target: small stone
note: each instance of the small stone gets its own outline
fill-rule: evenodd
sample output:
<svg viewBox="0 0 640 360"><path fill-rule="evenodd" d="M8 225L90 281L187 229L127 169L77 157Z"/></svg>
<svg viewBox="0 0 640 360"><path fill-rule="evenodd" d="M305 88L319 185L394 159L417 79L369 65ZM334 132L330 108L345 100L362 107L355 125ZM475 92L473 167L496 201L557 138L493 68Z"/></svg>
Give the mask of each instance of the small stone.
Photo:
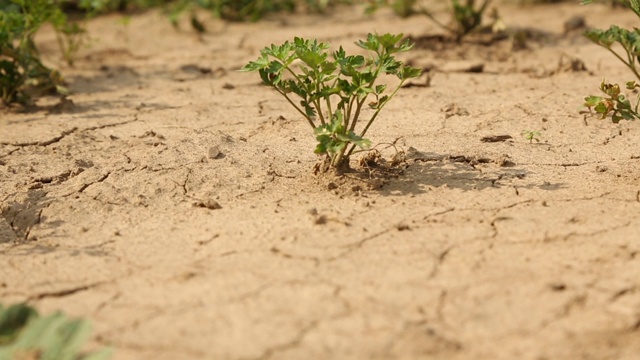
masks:
<svg viewBox="0 0 640 360"><path fill-rule="evenodd" d="M206 208L210 210L213 210L222 209L222 207L217 201L210 199L209 199L202 201L198 201L193 204L193 206L198 207Z"/></svg>
<svg viewBox="0 0 640 360"><path fill-rule="evenodd" d="M327 223L328 219L326 215L321 215L315 218L317 219L314 220L314 224L318 225L322 225Z"/></svg>
<svg viewBox="0 0 640 360"><path fill-rule="evenodd" d="M568 33L572 31L579 30L586 28L586 22L584 17L580 15L574 15L566 21L565 21L564 25L564 29L565 33Z"/></svg>
<svg viewBox="0 0 640 360"><path fill-rule="evenodd" d="M208 154L209 158L214 159L218 158L221 154L221 150L220 150L219 146L215 145L216 146L211 146L208 150Z"/></svg>

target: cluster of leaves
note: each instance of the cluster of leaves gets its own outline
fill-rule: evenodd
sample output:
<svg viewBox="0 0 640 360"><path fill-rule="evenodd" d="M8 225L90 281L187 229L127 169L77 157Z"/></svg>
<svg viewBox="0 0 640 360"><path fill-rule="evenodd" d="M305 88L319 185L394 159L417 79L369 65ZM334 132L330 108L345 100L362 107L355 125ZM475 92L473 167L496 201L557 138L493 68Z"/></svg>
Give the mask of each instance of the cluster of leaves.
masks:
<svg viewBox="0 0 640 360"><path fill-rule="evenodd" d="M329 56L329 45L321 42L296 38L281 45L272 45L261 50L261 57L245 65L240 71L257 71L265 85L272 87L286 99L307 121L314 131L318 143L315 152L319 154L326 154L328 160L326 169L343 170L349 167L349 157L357 147L365 149L372 143L364 136L383 108L394 96L406 80L420 76L421 70L405 65L394 57L397 53L409 51L412 47L408 40L402 41L402 35L383 34L369 34L366 40L357 41L355 45L367 51L368 56L358 55L347 55L342 46ZM376 84L381 75L395 75L401 81L388 93L386 84ZM365 126L357 129L362 117L367 117ZM292 99L294 95L298 97L299 101Z"/></svg>
<svg viewBox="0 0 640 360"><path fill-rule="evenodd" d="M60 39L60 44L66 54L70 55L77 47L77 42L74 36L80 32L79 28L68 24L66 16L61 10L56 2L48 0L0 0L0 90L3 104L17 103L30 104L32 96L50 92L64 93L66 89L62 88L62 78L58 72L43 65L37 48L33 39L35 34L44 23L50 22L67 40Z"/></svg>
<svg viewBox="0 0 640 360"><path fill-rule="evenodd" d="M640 79L640 72L638 66L638 62L640 55L640 29L636 28L629 30L613 24L609 29L605 30L595 29L587 30L584 35L595 43L605 48L629 68L639 81ZM621 91L619 84L610 84L603 81L600 86L600 90L606 96L589 96L585 98L585 106L596 111L603 118L610 116L615 124L621 120L632 120L640 118L638 111L638 103L639 97L634 107L631 102ZM625 5L630 9L640 18L640 0L620 0L621 3ZM629 81L626 85L627 90L637 90L638 86L635 81ZM581 4L589 4L593 0L583 0ZM614 48L614 44L619 44L619 47ZM622 48L622 51L615 49Z"/></svg>
<svg viewBox="0 0 640 360"><path fill-rule="evenodd" d="M490 4L490 0L482 0L481 5L476 5L476 0L450 0L450 6L451 20L449 24L442 23L431 11L423 7L417 8L417 4L416 0L373 0L366 12L371 12L382 6L389 6L399 15L404 17L416 14L422 14L428 17L431 21L451 35L458 42L464 37L476 29L481 25L484 14Z"/></svg>
<svg viewBox="0 0 640 360"><path fill-rule="evenodd" d="M603 81L600 86L600 89L607 97L597 96L589 96L585 98L585 106L593 110L600 115L602 119L611 116L612 122L617 123L621 120L631 120L640 119L640 114L638 111L638 106L640 102L640 97L637 98L633 106L631 102L625 95L621 93L621 87L617 84L608 84ZM634 80L626 83L627 90L635 90L640 87Z"/></svg>
<svg viewBox="0 0 640 360"><path fill-rule="evenodd" d="M40 316L36 310L24 304L17 304L4 308L0 303L0 359L45 359L68 360L105 360L111 358L111 351L106 349L89 354L83 354L81 350L90 333L90 323L85 320L71 320L59 312L46 316Z"/></svg>

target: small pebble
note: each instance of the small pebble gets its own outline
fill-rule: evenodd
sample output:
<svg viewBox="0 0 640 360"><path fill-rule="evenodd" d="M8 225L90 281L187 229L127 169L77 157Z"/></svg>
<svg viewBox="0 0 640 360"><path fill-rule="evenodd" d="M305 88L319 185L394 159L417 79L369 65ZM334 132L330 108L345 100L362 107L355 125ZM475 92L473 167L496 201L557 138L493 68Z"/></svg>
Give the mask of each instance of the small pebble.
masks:
<svg viewBox="0 0 640 360"><path fill-rule="evenodd" d="M208 152L209 158L214 159L218 158L221 153L219 146L215 145L216 146L211 146L208 150Z"/></svg>

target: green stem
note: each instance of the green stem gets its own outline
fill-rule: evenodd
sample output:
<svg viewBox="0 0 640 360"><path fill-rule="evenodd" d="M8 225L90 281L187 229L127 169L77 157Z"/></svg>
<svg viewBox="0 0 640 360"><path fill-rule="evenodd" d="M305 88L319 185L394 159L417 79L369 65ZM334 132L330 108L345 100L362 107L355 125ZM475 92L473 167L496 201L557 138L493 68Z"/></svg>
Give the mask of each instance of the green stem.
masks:
<svg viewBox="0 0 640 360"><path fill-rule="evenodd" d="M609 47L606 47L607 51L608 50L622 62L634 73L636 77L640 80L640 74L632 64L624 60L619 54Z"/></svg>
<svg viewBox="0 0 640 360"><path fill-rule="evenodd" d="M378 108L369 121L359 136L364 137L368 129L372 124L373 123L384 106L394 97L405 81L406 80L402 80L401 82L388 98L384 102L380 104ZM346 153L346 157L349 157L352 153L356 147L356 144L352 144L352 145L347 154Z"/></svg>
<svg viewBox="0 0 640 360"><path fill-rule="evenodd" d="M320 98L319 98L314 101L314 103L318 115L320 119L322 125L326 124L326 122L323 114L322 109ZM316 94L320 92L320 85L319 74L316 74L315 84L315 88Z"/></svg>
<svg viewBox="0 0 640 360"><path fill-rule="evenodd" d="M351 119L351 114L353 107L353 102L357 99L354 97L352 97L349 102L346 108L345 114L343 114L344 122L344 127L346 130L349 126Z"/></svg>
<svg viewBox="0 0 640 360"><path fill-rule="evenodd" d="M313 103L316 108L316 111L319 116L321 123L321 125L327 124L326 123L322 110L321 103L320 99L316 99Z"/></svg>
<svg viewBox="0 0 640 360"><path fill-rule="evenodd" d="M290 99L287 94L276 87L273 88L280 93L280 94L284 96L287 101L307 120L313 129L317 127L311 118Z"/></svg>
<svg viewBox="0 0 640 360"><path fill-rule="evenodd" d="M292 106L307 120L314 130L317 127L311 118L301 109L282 91L275 86L273 86L279 93L283 95ZM300 76L293 71L290 67L283 62L284 67L300 84L304 84ZM314 103L316 105L317 111L320 115L320 117L322 124L325 124L324 118L323 118L318 105ZM307 91L308 93L308 88Z"/></svg>
<svg viewBox="0 0 640 360"><path fill-rule="evenodd" d="M426 16L434 23L446 31L454 35L456 35L456 31L455 30L450 28L449 26L445 25L439 21L427 10L423 8L422 8L417 12Z"/></svg>
<svg viewBox="0 0 640 360"><path fill-rule="evenodd" d="M355 128L357 124L358 119L360 115L361 110L363 105L366 100L366 96L362 101L356 101L357 105L356 110L354 115L353 120L349 129L350 132L355 131Z"/></svg>
<svg viewBox="0 0 640 360"><path fill-rule="evenodd" d="M326 97L326 104L329 117L332 117L333 112L331 104L330 95Z"/></svg>

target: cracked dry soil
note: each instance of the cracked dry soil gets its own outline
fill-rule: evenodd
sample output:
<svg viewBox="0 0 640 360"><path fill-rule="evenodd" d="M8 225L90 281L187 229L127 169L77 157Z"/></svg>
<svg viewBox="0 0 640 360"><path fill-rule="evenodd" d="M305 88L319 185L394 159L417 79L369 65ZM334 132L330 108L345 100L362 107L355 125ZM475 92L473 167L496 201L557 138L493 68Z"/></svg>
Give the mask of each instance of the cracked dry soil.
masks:
<svg viewBox="0 0 640 360"><path fill-rule="evenodd" d="M159 12L135 15L126 29L111 15L88 23L93 46L82 50L75 68L63 68L75 104L60 110L53 99L42 99L36 111L1 110L0 123L0 297L3 303L27 301L43 312L57 310L91 319L94 326L92 346L113 346L116 360L138 359L638 359L640 347L640 131L637 123L611 124L579 113L582 96L594 93L602 77L621 83L630 75L612 56L575 33L564 33L563 23L576 13L584 15L588 25L603 28L614 22L631 27L636 23L631 15L608 7L567 4L526 7L499 5L507 26L528 27L542 34L518 51L508 38L488 44L471 41L459 46L423 43L404 59L430 70L431 85L404 88L369 131L374 143L395 143L406 152L403 175L375 183L365 178L328 179L310 174L315 162L313 133L279 95L259 85L258 76L236 72L264 46L297 36L315 37L356 52L353 42L371 32L402 32L416 39L439 32L424 17L398 18L385 10L366 18L359 8L346 8L326 16L273 17L253 24L210 22L211 31L198 38L188 31L175 31ZM39 38L47 57L57 59L54 35L45 33ZM525 129L542 131L541 143L530 143L519 135ZM561 66L567 54L584 62L587 70ZM465 72L465 64L480 62L482 72ZM381 144L382 155L389 159L394 153Z"/></svg>

